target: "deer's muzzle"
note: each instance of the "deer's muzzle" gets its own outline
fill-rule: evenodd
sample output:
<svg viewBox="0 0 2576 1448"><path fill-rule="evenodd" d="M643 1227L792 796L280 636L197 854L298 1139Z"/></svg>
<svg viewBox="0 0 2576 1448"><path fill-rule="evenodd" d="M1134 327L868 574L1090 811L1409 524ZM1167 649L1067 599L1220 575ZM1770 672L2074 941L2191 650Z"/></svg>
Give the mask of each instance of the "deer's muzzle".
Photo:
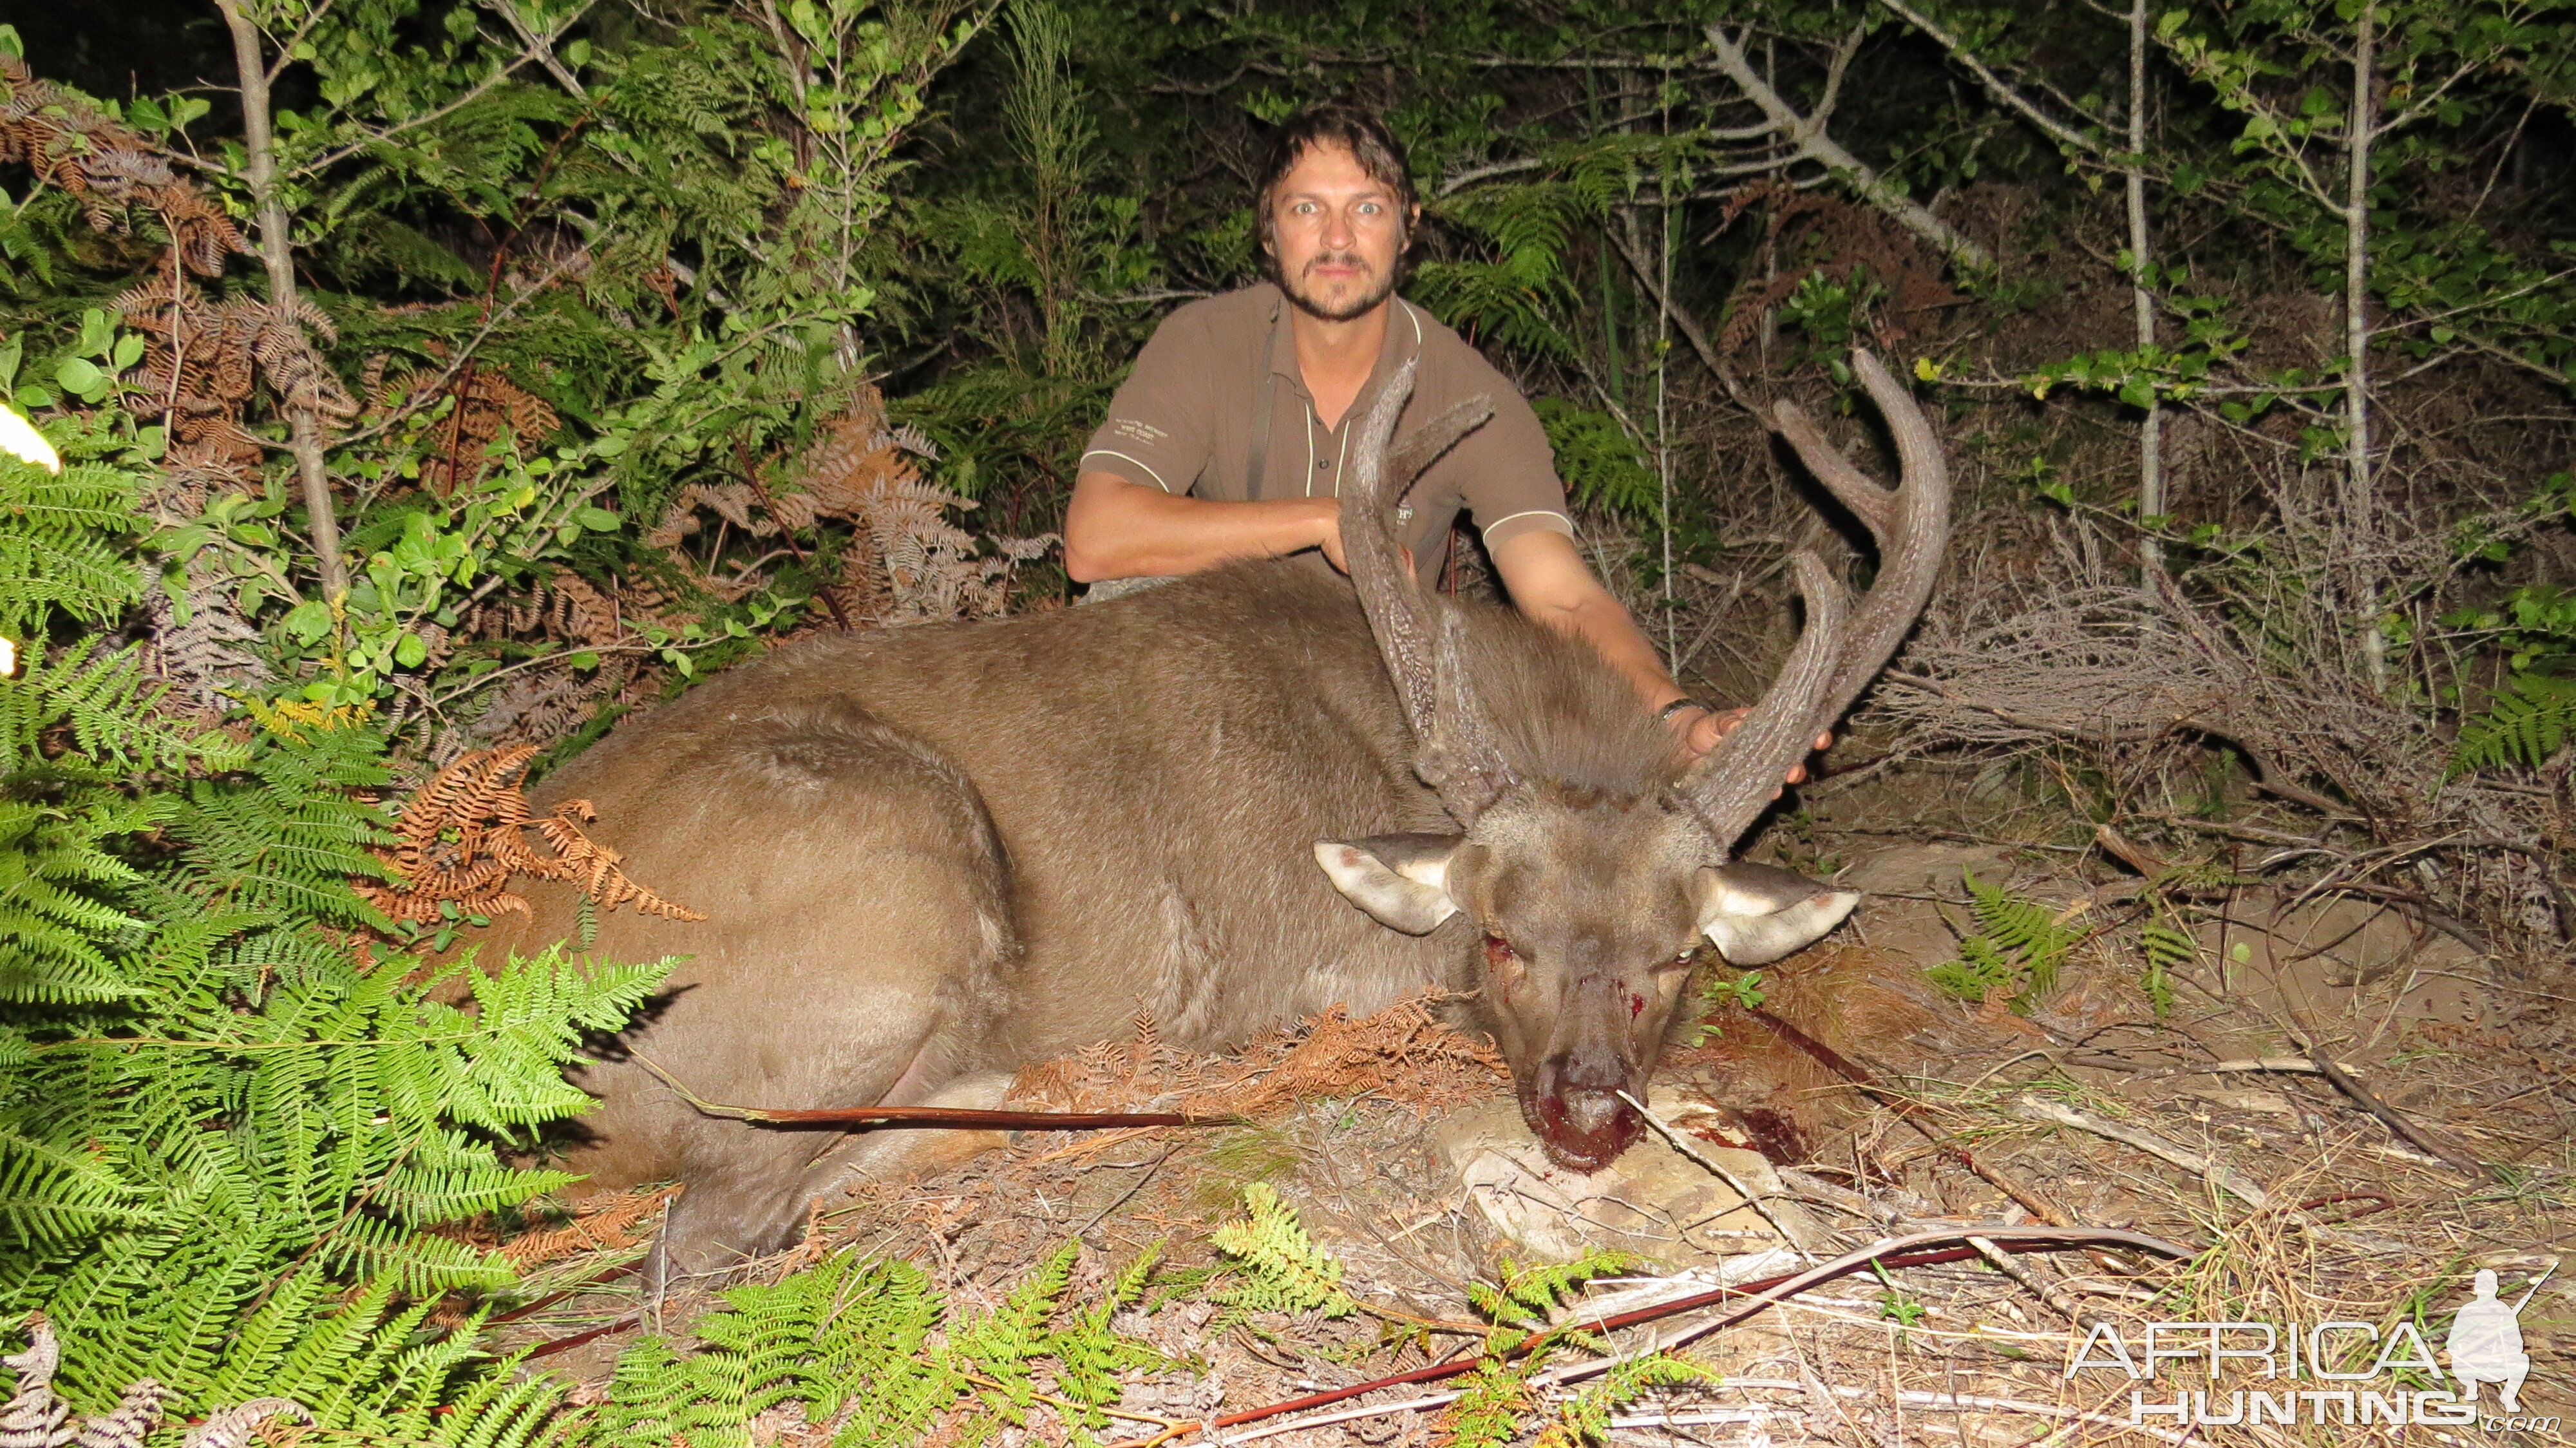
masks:
<svg viewBox="0 0 2576 1448"><path fill-rule="evenodd" d="M1542 1060L1517 1093L1526 1123L1541 1143L1548 1157L1559 1165L1588 1174L1604 1169L1638 1139L1644 1122L1620 1093L1635 1090L1623 1063L1582 1061L1571 1052L1562 1052Z"/></svg>

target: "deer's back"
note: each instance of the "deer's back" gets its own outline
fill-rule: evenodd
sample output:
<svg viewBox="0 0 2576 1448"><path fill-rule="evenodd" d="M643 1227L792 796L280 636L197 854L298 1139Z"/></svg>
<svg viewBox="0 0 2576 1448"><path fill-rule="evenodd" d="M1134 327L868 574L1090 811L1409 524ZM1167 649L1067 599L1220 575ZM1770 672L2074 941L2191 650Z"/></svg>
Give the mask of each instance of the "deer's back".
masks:
<svg viewBox="0 0 2576 1448"><path fill-rule="evenodd" d="M547 783L538 802L588 797L600 810L600 838L625 851L628 874L691 905L685 880L738 842L656 827L692 790L688 779L748 726L853 704L955 764L989 812L1007 862L1007 889L1020 943L1000 1053L1024 1061L1122 1035L1142 1009L1178 1044L1213 1047L1339 1002L1369 1010L1439 975L1455 944L1391 935L1344 902L1311 860L1314 841L1436 826L1440 806L1411 776L1406 730L1349 586L1301 566L1267 561L1230 567L1101 605L983 623L915 627L815 638L731 673L604 741ZM644 949L704 952L729 926L721 907L703 924L636 923L616 931ZM827 847L769 868L831 870ZM864 891L840 908L869 909ZM601 949L622 953L605 929Z"/></svg>

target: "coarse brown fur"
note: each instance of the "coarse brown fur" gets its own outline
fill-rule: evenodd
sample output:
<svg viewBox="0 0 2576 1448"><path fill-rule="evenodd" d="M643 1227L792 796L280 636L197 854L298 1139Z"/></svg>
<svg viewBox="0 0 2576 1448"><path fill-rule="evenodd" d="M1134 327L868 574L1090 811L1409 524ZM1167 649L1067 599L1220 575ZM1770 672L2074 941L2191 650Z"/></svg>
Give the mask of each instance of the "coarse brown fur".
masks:
<svg viewBox="0 0 2576 1448"><path fill-rule="evenodd" d="M1854 362L1897 436L1907 484L1892 494L1867 481L1784 406L1783 433L1883 544L1879 583L1856 609L1812 555L1796 561L1810 624L1780 677L1716 751L1693 763L1592 646L1495 607L1463 605L1418 590L1388 520L1419 467L1483 419L1482 401L1456 407L1389 452L1413 374L1407 363L1368 405L1343 523L1352 583L1301 560L1241 563L1096 606L995 621L816 639L744 669L610 739L554 781L536 803L582 796L618 823L625 867L685 895L705 922L608 915L595 944L610 957L692 956L626 1048L710 1100L780 1109L995 1105L1011 1069L1111 1039L1144 1012L1174 1045L1211 1050L1338 1005L1366 1015L1430 984L1468 993L1512 1069L1523 1118L1557 1165L1598 1171L1639 1137L1641 1101L1704 944L1742 965L1774 961L1834 928L1858 898L1727 857L1783 775L1883 663L1928 596L1946 527L1946 479L1928 423L1874 358ZM703 1115L632 1060L605 1059L587 1078L604 1103L578 1165L608 1188L675 1176L688 1184L661 1242L661 1267L697 1271L776 1243L836 1184L920 1163L901 1130L818 1137ZM534 891L524 941L568 934L578 901Z"/></svg>
<svg viewBox="0 0 2576 1448"><path fill-rule="evenodd" d="M627 1040L706 1098L788 1108L918 1104L957 1076L1011 1069L1118 1036L1144 1011L1176 1045L1213 1050L1340 1003L1368 1013L1426 985L1476 986L1476 929L1463 915L1422 938L1390 932L1342 899L1311 857L1314 841L1456 827L1411 770L1406 724L1349 583L1303 562L1241 563L1100 606L1002 620L815 638L718 680L591 750L538 791L538 808L575 796L600 803L628 869L681 890L707 923L603 915L594 949L610 959L687 955L662 1006ZM691 1183L673 1233L679 1264L696 1269L779 1241L812 1197L854 1167L839 1139L702 1117L625 1060L586 1073L604 1103L572 1164L608 1189L676 1176ZM1518 702L1500 736L1516 767L1593 799L1653 799L1679 772L1672 739L1592 650L1496 607L1471 607L1470 655L1482 692ZM532 889L535 913L486 949L570 934L576 901L569 886Z"/></svg>

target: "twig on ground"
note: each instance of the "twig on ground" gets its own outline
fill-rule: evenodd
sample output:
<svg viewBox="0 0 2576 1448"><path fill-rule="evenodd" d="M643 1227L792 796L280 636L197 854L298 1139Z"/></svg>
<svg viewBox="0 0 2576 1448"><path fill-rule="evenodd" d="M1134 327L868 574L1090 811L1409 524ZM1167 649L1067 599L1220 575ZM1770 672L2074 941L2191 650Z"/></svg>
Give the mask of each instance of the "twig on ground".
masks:
<svg viewBox="0 0 2576 1448"><path fill-rule="evenodd" d="M1704 1153L1638 1099L1623 1089L1617 1094L1640 1114L1644 1120L1678 1152L1724 1181L1778 1232L1783 1242L1804 1262L1812 1263L1814 1258L1778 1214L1745 1182L1723 1165Z"/></svg>
<svg viewBox="0 0 2576 1448"><path fill-rule="evenodd" d="M1817 1285L1869 1268L1926 1266L1965 1260L1981 1255L1965 1243L1973 1236L1987 1236L2000 1251L2050 1251L2104 1245L2130 1247L2178 1259L2192 1258L2190 1249L2144 1233L2108 1228L2064 1228L1997 1225L1978 1229L1929 1232L1875 1243L1797 1274L1719 1289L1604 1318L1590 1325L1605 1333L1708 1308L1720 1308L1714 1315L1634 1351L1541 1372L1531 1380L1534 1386L1551 1387L1597 1375L1644 1356L1672 1349L1750 1318ZM1195 1430L1210 1437L1235 1427L1328 1406L1377 1391L1456 1376L1474 1369L1474 1362L1451 1362L1314 1393L1305 1397L1198 1422L1176 1424L1151 1438L1121 1442L1111 1448L1155 1448ZM1498 1353L1506 1359L1521 1356L1551 1338L1554 1328L1535 1332ZM1226 1433L1222 1441L1234 1444L1288 1430L1287 1424L1247 1434ZM1437 1406L1458 1396L1447 1394L1402 1406Z"/></svg>
<svg viewBox="0 0 2576 1448"><path fill-rule="evenodd" d="M2319 1073L2404 1140L2456 1170L2473 1177L2489 1174L2487 1169L2458 1152L2448 1149L2362 1084L2320 1051L2312 1051L2310 1059ZM2501 1180L2504 1174L2496 1171L2495 1176Z"/></svg>
<svg viewBox="0 0 2576 1448"><path fill-rule="evenodd" d="M2013 1260L1986 1236L1972 1236L1968 1241L1989 1264L2006 1277L2022 1287L2069 1322L2083 1325L2083 1320L2076 1306L2064 1292Z"/></svg>
<svg viewBox="0 0 2576 1448"><path fill-rule="evenodd" d="M2191 1152L2152 1133L2100 1119L2057 1102L2026 1095L2016 1102L2016 1114L2026 1120L2069 1127L2131 1146L2199 1176L2258 1210L2267 1210L2271 1205L2270 1193L2243 1174L2214 1159Z"/></svg>

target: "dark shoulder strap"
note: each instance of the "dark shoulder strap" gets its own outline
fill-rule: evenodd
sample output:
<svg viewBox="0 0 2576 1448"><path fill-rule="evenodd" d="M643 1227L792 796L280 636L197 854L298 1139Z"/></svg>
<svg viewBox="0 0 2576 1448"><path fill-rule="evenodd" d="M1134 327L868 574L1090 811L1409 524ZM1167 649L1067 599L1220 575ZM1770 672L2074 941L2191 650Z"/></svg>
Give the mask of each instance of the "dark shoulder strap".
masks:
<svg viewBox="0 0 2576 1448"><path fill-rule="evenodd" d="M1260 499L1273 423L1276 373L1272 366L1271 346L1266 343L1260 352L1260 373L1254 395L1254 412L1250 436L1245 498Z"/></svg>

